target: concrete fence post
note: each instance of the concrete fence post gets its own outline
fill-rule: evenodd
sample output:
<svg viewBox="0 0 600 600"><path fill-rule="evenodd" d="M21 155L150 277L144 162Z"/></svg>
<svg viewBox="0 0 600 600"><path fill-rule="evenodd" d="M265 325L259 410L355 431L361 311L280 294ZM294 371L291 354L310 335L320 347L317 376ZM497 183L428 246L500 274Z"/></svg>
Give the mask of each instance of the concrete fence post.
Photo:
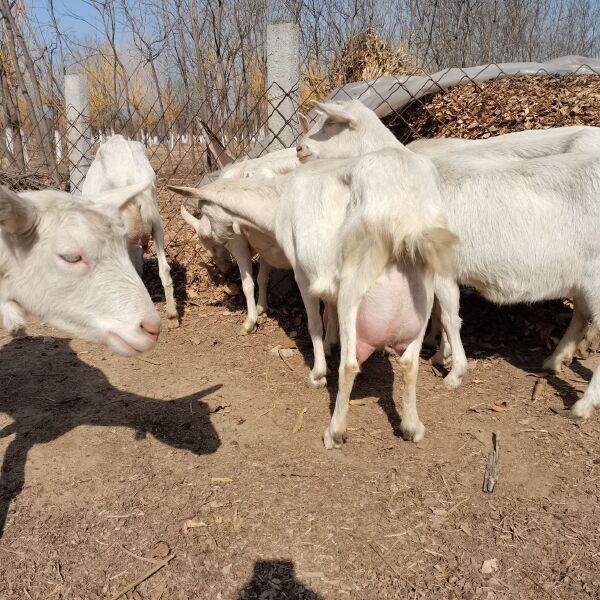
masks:
<svg viewBox="0 0 600 600"><path fill-rule="evenodd" d="M269 23L267 27L267 77L269 108L268 119L268 129L273 138L268 147L268 151L291 147L295 142L297 135L297 118L299 83L300 76L299 67L299 26L294 23Z"/></svg>
<svg viewBox="0 0 600 600"><path fill-rule="evenodd" d="M82 183L86 175L92 160L91 148L92 144L92 135L89 114L89 98L86 73L80 68L73 68L65 74L65 97L70 183L70 192L80 192Z"/></svg>

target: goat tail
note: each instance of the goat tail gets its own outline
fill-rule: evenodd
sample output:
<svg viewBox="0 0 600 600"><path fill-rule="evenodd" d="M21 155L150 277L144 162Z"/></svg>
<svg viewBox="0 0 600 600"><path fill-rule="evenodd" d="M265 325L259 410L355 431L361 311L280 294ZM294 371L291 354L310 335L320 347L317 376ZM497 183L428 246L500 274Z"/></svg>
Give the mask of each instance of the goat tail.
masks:
<svg viewBox="0 0 600 600"><path fill-rule="evenodd" d="M429 267L433 272L444 277L453 277L455 274L455 268L456 248L459 238L444 225L443 226L437 225L424 230L416 242L417 246L415 250L415 255L419 256L423 263Z"/></svg>
<svg viewBox="0 0 600 600"><path fill-rule="evenodd" d="M390 262L405 262L431 271L442 276L452 277L455 272L455 253L458 237L448 229L444 219L438 214L432 215L416 214L396 206L390 211L381 210L381 205L370 214L359 210L347 222L341 239L342 263L365 262L370 264L369 270L380 274Z"/></svg>

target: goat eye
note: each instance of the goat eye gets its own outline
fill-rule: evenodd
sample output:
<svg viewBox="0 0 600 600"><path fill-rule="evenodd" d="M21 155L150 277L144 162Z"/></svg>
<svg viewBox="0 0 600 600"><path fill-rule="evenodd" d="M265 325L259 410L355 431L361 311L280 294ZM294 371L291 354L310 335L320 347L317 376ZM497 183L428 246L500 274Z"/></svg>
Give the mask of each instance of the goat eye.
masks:
<svg viewBox="0 0 600 600"><path fill-rule="evenodd" d="M60 258L66 262L73 264L80 262L83 258L79 255L75 254L62 254L61 253Z"/></svg>

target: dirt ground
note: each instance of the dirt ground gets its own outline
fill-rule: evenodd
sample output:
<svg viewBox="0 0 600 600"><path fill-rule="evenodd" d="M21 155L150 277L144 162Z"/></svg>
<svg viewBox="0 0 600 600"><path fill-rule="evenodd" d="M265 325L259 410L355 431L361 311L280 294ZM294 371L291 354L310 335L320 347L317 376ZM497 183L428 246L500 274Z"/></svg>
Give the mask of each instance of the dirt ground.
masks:
<svg viewBox="0 0 600 600"><path fill-rule="evenodd" d="M0 340L0 454L4 457L0 486L0 599L108 599L135 580L167 562L126 596L138 600L461 598L600 598L600 413L587 422L575 422L566 412L584 388L599 358L577 361L559 378L549 378L542 397L532 400L537 368L566 323L567 311L561 304L499 310L470 295L464 298L464 337L471 370L459 391L448 391L424 357L418 386L419 412L428 432L422 444L407 443L398 436L400 418L393 402L393 380L400 381L395 357L380 353L367 362L352 397L364 401L351 406L349 438L342 451L325 451L320 440L335 397L337 367L333 359L328 391L306 387L311 350L297 302L280 303L253 336L240 336L243 313L239 299L223 304L201 295L186 304L181 329L164 333L155 352L141 358L120 358L97 346L69 339L38 323L27 329L30 337ZM494 494L483 494L482 483L492 432L497 432L501 451L499 478ZM284 360L270 350L294 336L300 349Z"/></svg>

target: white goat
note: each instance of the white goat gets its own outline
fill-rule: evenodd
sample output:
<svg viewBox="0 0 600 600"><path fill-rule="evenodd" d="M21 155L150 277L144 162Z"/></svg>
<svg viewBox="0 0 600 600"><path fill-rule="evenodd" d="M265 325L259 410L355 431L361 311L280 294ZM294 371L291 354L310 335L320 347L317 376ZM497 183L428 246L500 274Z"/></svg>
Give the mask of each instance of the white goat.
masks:
<svg viewBox="0 0 600 600"><path fill-rule="evenodd" d="M469 140L457 138L433 138L416 140L406 145L409 150L431 157L447 157L451 154L457 152L463 157L467 156L504 159L528 159L560 154L590 151L596 149L600 150L600 128L589 126L566 126L557 128L530 130L508 133L485 139Z"/></svg>
<svg viewBox="0 0 600 600"><path fill-rule="evenodd" d="M439 174L439 188L450 228L462 239L457 255L457 282L475 287L487 300L499 303L533 302L570 296L574 298L575 308L572 321L555 351L545 364L547 368L557 369L572 357L588 318L600 326L600 243L597 232L600 222L600 205L597 201L600 184L600 158L597 152L556 155L522 161L451 157L432 157ZM358 155L384 147L403 147L372 111L355 101L343 104L318 104L323 116L300 145L302 160L318 157ZM468 365L460 339L459 290L455 282L437 277L434 288L441 308L442 323L452 349L453 365L447 378L449 385L458 385ZM600 406L600 376L596 370L584 395L572 408L575 415L589 418L594 407Z"/></svg>
<svg viewBox="0 0 600 600"><path fill-rule="evenodd" d="M408 144L407 149L432 157L447 157L459 155L462 159L469 158L527 159L559 154L600 150L600 128L588 126L568 126L556 128L515 132L480 140L468 140L456 138L421 139ZM434 363L443 364L450 354L450 348L441 327L438 302L434 302L430 332L424 341L425 345L434 346L441 336L441 341L438 352L431 358ZM588 332L583 336L584 340L593 338L599 330L592 324ZM545 365L551 370L559 370L561 365L556 365L553 359L549 359ZM564 356L564 359L569 362L573 358ZM583 348L589 345L582 340Z"/></svg>
<svg viewBox="0 0 600 600"><path fill-rule="evenodd" d="M128 204L123 210L122 216L127 230L131 259L137 272L141 275L143 268L143 258L151 237L154 242L158 263L160 279L165 293L167 318L169 327L179 327L178 316L169 264L166 258L164 246L164 231L157 202L155 173L147 157L144 145L139 142L128 141L120 135L114 135L100 146L83 182L81 195L88 196L145 181L150 177L154 178L152 185L139 194L135 201Z"/></svg>
<svg viewBox="0 0 600 600"><path fill-rule="evenodd" d="M4 187L0 187L0 305L4 327L13 334L24 326L23 311L38 317L71 335L104 344L117 353L131 355L150 350L155 346L160 329L160 319L145 288L129 258L124 229L119 213L130 201L151 185L151 180L142 183L94 195L93 204L83 205L66 192L49 190L15 193Z"/></svg>
<svg viewBox="0 0 600 600"><path fill-rule="evenodd" d="M250 333L256 330L258 317L268 311L267 301L268 281L271 268L290 268L286 260L281 260L284 255L273 248L265 248L265 243L257 232L249 232L255 244L259 244L267 254L260 253L260 263L258 277L258 303L255 302L254 285L252 274L252 252L249 241L241 230L235 229L224 245L214 233L209 220L204 214L198 219L189 213L182 204L181 210L182 218L195 229L199 239L209 256L215 263L221 272L227 273L230 265L228 253L234 257L238 266L247 307L247 315L242 328L243 332ZM234 162L209 128L204 125L206 135L209 142L208 147L218 164L222 169L217 177L224 179L243 179L257 176L268 178L287 172L297 167L299 163L294 149L280 150L256 159L250 159ZM232 218L214 208L212 218L226 222L216 226L220 228L226 227ZM254 250L259 250L258 246L253 246Z"/></svg>
<svg viewBox="0 0 600 600"><path fill-rule="evenodd" d="M405 383L402 431L406 439L419 441L425 433L416 408L416 382L419 354L433 299L433 270L446 274L450 271L456 237L447 230L440 211L433 166L429 160L406 151L388 150L350 160L320 161L277 179L256 179L249 185L238 181L216 182L202 188L171 188L181 193L195 197L203 207L218 206L234 216L237 221L250 224L275 238L293 267L306 309L315 358L309 380L312 385L325 385L326 367L323 350L319 298L338 306L341 346L340 381L334 416L324 435L326 448L340 447L345 434L349 397L358 368L376 349L389 345L399 351Z"/></svg>

